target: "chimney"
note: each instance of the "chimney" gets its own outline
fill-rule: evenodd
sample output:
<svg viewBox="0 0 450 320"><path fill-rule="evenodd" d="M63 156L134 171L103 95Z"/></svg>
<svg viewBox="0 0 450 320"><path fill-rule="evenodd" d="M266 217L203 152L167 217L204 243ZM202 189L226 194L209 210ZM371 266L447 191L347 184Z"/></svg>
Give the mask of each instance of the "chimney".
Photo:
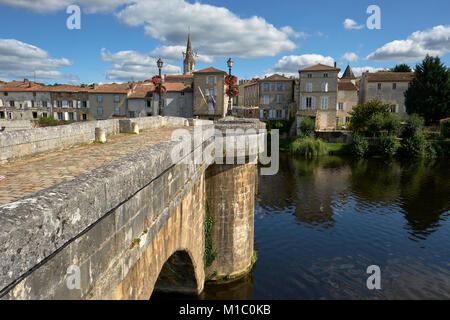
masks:
<svg viewBox="0 0 450 320"><path fill-rule="evenodd" d="M334 68L338 67L337 66L336 60L334 63Z"/></svg>

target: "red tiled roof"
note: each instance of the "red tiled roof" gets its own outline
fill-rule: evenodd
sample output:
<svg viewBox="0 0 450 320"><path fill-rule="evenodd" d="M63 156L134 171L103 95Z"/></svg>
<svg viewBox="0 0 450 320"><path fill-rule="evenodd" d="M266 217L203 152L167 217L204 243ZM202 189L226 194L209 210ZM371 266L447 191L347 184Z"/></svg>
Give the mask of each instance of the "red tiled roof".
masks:
<svg viewBox="0 0 450 320"><path fill-rule="evenodd" d="M193 78L193 75L166 75L165 78L167 79L174 78L178 79L179 78L185 78L190 79L188 78Z"/></svg>
<svg viewBox="0 0 450 320"><path fill-rule="evenodd" d="M226 72L215 68L214 67L210 67L208 68L194 72L195 73L225 73L226 75Z"/></svg>
<svg viewBox="0 0 450 320"><path fill-rule="evenodd" d="M127 97L130 99L143 99L149 97L151 97L151 94L154 90L154 85L150 83L146 83L144 84L138 84L134 89L130 95Z"/></svg>
<svg viewBox="0 0 450 320"><path fill-rule="evenodd" d="M315 64L317 65L310 66L299 70L300 72L307 71L340 71L340 68L337 68L322 64Z"/></svg>
<svg viewBox="0 0 450 320"><path fill-rule="evenodd" d="M347 91L357 91L358 89L355 84L351 83L353 82L345 81L338 81L338 90Z"/></svg>
<svg viewBox="0 0 450 320"><path fill-rule="evenodd" d="M128 93L129 90L131 90L131 84L127 83L123 83L125 84L106 84L100 85L95 89L90 89L89 92L96 93Z"/></svg>
<svg viewBox="0 0 450 320"><path fill-rule="evenodd" d="M367 81L370 82L409 82L414 79L415 73L413 72L395 72L379 71L381 72L371 73L365 73Z"/></svg>
<svg viewBox="0 0 450 320"><path fill-rule="evenodd" d="M269 80L269 81L274 80L272 81L277 81L294 80L289 78L288 78L284 76L276 74L274 74L270 76L263 79L260 79L260 81Z"/></svg>

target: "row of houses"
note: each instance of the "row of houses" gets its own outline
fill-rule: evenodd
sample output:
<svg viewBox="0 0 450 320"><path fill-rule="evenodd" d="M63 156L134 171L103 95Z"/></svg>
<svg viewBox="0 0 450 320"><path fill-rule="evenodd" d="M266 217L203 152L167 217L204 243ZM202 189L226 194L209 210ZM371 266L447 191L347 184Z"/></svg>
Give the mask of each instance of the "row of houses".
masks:
<svg viewBox="0 0 450 320"><path fill-rule="evenodd" d="M365 72L359 77L355 76L349 65L340 78L339 75L341 70L335 66L318 64L298 70L300 76L297 78L274 75L240 82L241 94L236 102L238 106L255 107L259 108L259 119L288 119L293 116L297 116L297 123L301 122L306 116L315 119L317 129L323 131L345 129L351 118L350 112L357 105L374 99L378 99L385 103L393 104L392 111L403 118L407 116L406 111L404 93L407 89L410 82L414 77L414 72L392 72L382 71L374 73Z"/></svg>

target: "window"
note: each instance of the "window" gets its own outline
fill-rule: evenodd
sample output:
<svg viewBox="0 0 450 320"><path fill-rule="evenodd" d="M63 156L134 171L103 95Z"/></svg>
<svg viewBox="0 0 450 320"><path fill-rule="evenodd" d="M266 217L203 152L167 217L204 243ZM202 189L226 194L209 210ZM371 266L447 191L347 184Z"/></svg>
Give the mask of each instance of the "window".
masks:
<svg viewBox="0 0 450 320"><path fill-rule="evenodd" d="M82 116L82 120L85 121L87 120L87 114L83 113Z"/></svg>
<svg viewBox="0 0 450 320"><path fill-rule="evenodd" d="M101 107L97 108L97 115L101 116L102 114L103 116L103 109L104 108Z"/></svg>
<svg viewBox="0 0 450 320"><path fill-rule="evenodd" d="M343 110L344 108L344 103L340 102L338 104L338 110Z"/></svg>
<svg viewBox="0 0 450 320"><path fill-rule="evenodd" d="M328 92L328 83L322 83L322 88L323 92Z"/></svg>
<svg viewBox="0 0 450 320"><path fill-rule="evenodd" d="M48 115L45 111L43 114L42 112L42 117L47 118L48 116Z"/></svg>
<svg viewBox="0 0 450 320"><path fill-rule="evenodd" d="M4 118L5 117L5 113L2 111L0 111L0 118Z"/></svg>
<svg viewBox="0 0 450 320"><path fill-rule="evenodd" d="M378 90L381 90L381 83L378 83Z"/></svg>
<svg viewBox="0 0 450 320"><path fill-rule="evenodd" d="M279 94L277 96L277 103L279 104L283 103L283 95Z"/></svg>
<svg viewBox="0 0 450 320"><path fill-rule="evenodd" d="M282 83L278 83L276 84L277 88L277 91L284 91L285 89L284 87L286 86Z"/></svg>
<svg viewBox="0 0 450 320"><path fill-rule="evenodd" d="M276 118L282 118L282 110L276 110Z"/></svg>
<svg viewBox="0 0 450 320"><path fill-rule="evenodd" d="M115 95L114 97L114 101L116 102L120 102L120 96L119 95Z"/></svg>
<svg viewBox="0 0 450 320"><path fill-rule="evenodd" d="M48 106L48 102L46 101L42 101L42 106L43 108L47 108Z"/></svg>
<svg viewBox="0 0 450 320"><path fill-rule="evenodd" d="M62 101L62 106L63 108L67 108L68 106L68 102L66 101Z"/></svg>
<svg viewBox="0 0 450 320"><path fill-rule="evenodd" d="M328 78L328 73L324 73L323 76L324 78Z"/></svg>
<svg viewBox="0 0 450 320"><path fill-rule="evenodd" d="M36 112L32 112L33 119L37 119L38 117L38 113Z"/></svg>
<svg viewBox="0 0 450 320"><path fill-rule="evenodd" d="M82 108L87 108L87 101L82 101L81 104Z"/></svg>
<svg viewBox="0 0 450 320"><path fill-rule="evenodd" d="M7 114L8 119L12 119L12 114L13 113L9 112Z"/></svg>
<svg viewBox="0 0 450 320"><path fill-rule="evenodd" d="M151 108L151 100L147 100L146 102L146 106L147 108Z"/></svg>
<svg viewBox="0 0 450 320"><path fill-rule="evenodd" d="M307 74L307 78L312 78L312 74Z"/></svg>
<svg viewBox="0 0 450 320"><path fill-rule="evenodd" d="M350 123L351 119L351 117L346 117L345 119L345 123L348 124Z"/></svg>
<svg viewBox="0 0 450 320"><path fill-rule="evenodd" d="M74 119L75 121L74 117L74 113L73 112L69 112L68 115L69 120L73 121Z"/></svg>
<svg viewBox="0 0 450 320"><path fill-rule="evenodd" d="M70 108L73 108L73 101L69 101L68 104Z"/></svg>
<svg viewBox="0 0 450 320"><path fill-rule="evenodd" d="M98 95L97 98L98 103L99 103L103 102L103 98L102 95Z"/></svg>
<svg viewBox="0 0 450 320"><path fill-rule="evenodd" d="M8 92L4 92L4 96L8 96Z"/></svg>
<svg viewBox="0 0 450 320"><path fill-rule="evenodd" d="M392 84L392 89L395 90L396 90L397 86L397 84L395 83Z"/></svg>
<svg viewBox="0 0 450 320"><path fill-rule="evenodd" d="M63 106L63 105L62 101L57 101L57 107L62 108Z"/></svg>
<svg viewBox="0 0 450 320"><path fill-rule="evenodd" d="M263 100L264 98L264 100L263 104L267 105L268 103L269 105L270 99L269 95L264 95Z"/></svg>
<svg viewBox="0 0 450 320"><path fill-rule="evenodd" d="M266 92L270 91L270 84L268 83L264 83L263 86L263 91L267 91Z"/></svg>
<svg viewBox="0 0 450 320"><path fill-rule="evenodd" d="M311 109L312 107L312 97L307 97L306 100L306 107L307 109Z"/></svg>
<svg viewBox="0 0 450 320"><path fill-rule="evenodd" d="M59 112L57 113L58 119L59 120L61 121L64 120L63 112Z"/></svg>
<svg viewBox="0 0 450 320"><path fill-rule="evenodd" d="M217 82L217 77L215 76L207 76L206 79L206 84L216 84Z"/></svg>
<svg viewBox="0 0 450 320"><path fill-rule="evenodd" d="M390 111L392 112L390 113L395 113L396 111L396 106L391 106Z"/></svg>
<svg viewBox="0 0 450 320"><path fill-rule="evenodd" d="M308 92L312 92L313 88L313 87L312 83L307 83L306 87L306 91Z"/></svg>
<svg viewBox="0 0 450 320"><path fill-rule="evenodd" d="M35 106L35 102L33 101L31 101L31 107L34 108Z"/></svg>
<svg viewBox="0 0 450 320"><path fill-rule="evenodd" d="M120 115L120 107L115 107L115 109L114 113L116 116Z"/></svg>
<svg viewBox="0 0 450 320"><path fill-rule="evenodd" d="M14 107L15 105L15 101L11 100L10 102L9 100L10 107Z"/></svg>
<svg viewBox="0 0 450 320"><path fill-rule="evenodd" d="M135 118L135 112L133 111L129 111L129 118Z"/></svg>
<svg viewBox="0 0 450 320"><path fill-rule="evenodd" d="M323 110L329 109L328 108L328 97L324 96L326 97L322 97L322 106L321 106Z"/></svg>

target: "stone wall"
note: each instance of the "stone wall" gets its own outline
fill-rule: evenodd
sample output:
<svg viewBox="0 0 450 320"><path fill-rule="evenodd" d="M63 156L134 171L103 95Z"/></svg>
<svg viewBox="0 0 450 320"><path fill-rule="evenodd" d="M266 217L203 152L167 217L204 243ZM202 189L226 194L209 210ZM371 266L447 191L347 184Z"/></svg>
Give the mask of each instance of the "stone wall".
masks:
<svg viewBox="0 0 450 320"><path fill-rule="evenodd" d="M95 128L98 127L104 129L107 135L114 135L123 132L132 132L125 126L131 126L132 121L138 124L140 130L147 130L164 126L183 126L188 124L187 120L182 118L166 117L148 117L129 120L104 120L81 122L63 126L41 128L12 132L2 132L0 135L0 163L3 163L21 158L69 148L79 145L92 143L95 139Z"/></svg>
<svg viewBox="0 0 450 320"><path fill-rule="evenodd" d="M33 127L33 122L30 120L6 120L0 119L0 132L9 131L25 130L34 128Z"/></svg>

